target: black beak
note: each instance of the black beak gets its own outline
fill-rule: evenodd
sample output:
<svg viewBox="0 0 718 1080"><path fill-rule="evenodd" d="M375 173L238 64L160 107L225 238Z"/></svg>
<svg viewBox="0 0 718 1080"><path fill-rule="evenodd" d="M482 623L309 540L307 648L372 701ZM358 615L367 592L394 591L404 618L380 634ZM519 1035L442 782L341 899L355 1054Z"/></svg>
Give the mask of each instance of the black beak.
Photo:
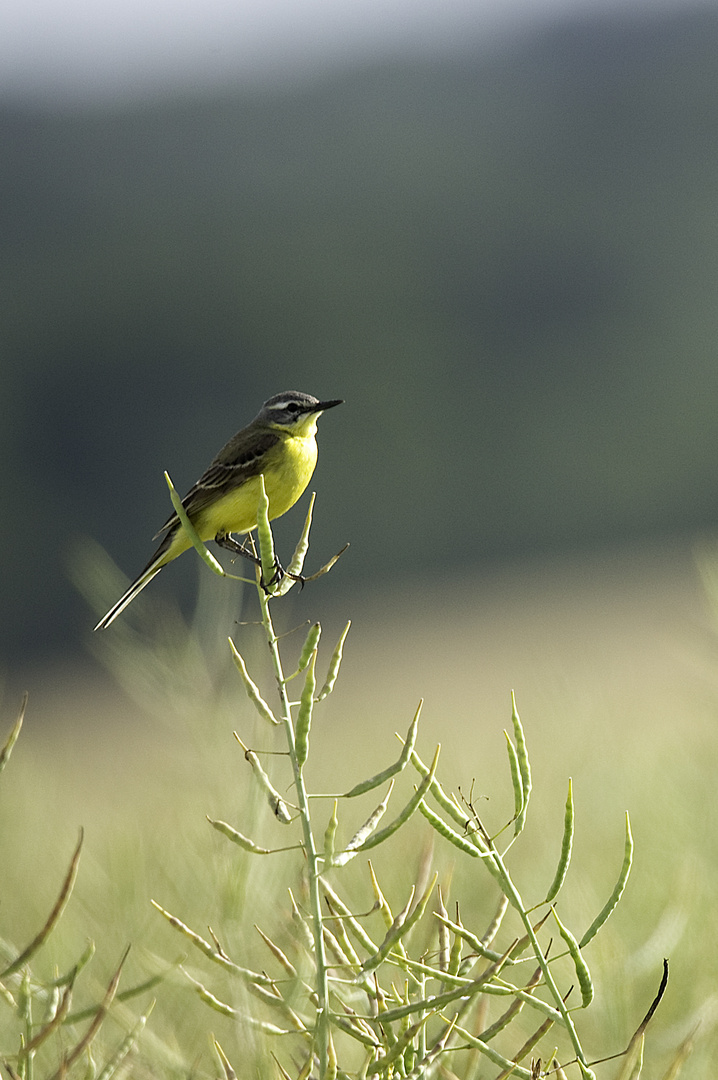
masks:
<svg viewBox="0 0 718 1080"><path fill-rule="evenodd" d="M344 399L330 399L332 400L320 401L317 407L311 411L325 411L338 405L344 403Z"/></svg>

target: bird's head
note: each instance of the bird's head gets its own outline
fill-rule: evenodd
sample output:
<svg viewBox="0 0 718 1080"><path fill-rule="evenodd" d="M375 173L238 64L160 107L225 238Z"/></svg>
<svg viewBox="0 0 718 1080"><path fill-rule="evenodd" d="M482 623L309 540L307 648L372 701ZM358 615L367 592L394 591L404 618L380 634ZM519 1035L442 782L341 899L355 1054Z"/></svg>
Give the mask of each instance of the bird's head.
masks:
<svg viewBox="0 0 718 1080"><path fill-rule="evenodd" d="M273 396L265 402L256 419L257 422L297 435L312 434L316 427L316 421L321 413L342 403L343 399L320 400L310 395L294 391L289 391Z"/></svg>

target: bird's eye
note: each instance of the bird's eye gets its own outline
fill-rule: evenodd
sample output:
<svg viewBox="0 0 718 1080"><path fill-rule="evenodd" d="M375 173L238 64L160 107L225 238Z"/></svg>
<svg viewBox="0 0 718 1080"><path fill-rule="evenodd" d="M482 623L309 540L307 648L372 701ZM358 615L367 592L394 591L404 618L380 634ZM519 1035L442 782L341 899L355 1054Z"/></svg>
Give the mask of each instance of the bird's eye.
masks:
<svg viewBox="0 0 718 1080"><path fill-rule="evenodd" d="M287 411L295 414L299 411L299 407L298 403L294 402L290 402L287 406Z"/></svg>

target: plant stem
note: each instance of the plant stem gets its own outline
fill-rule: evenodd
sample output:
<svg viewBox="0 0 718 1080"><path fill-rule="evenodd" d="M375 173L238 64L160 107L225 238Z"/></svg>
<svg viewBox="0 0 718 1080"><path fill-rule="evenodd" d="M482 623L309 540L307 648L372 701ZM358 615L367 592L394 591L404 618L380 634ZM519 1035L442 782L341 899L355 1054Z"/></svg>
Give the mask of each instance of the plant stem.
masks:
<svg viewBox="0 0 718 1080"><path fill-rule="evenodd" d="M297 799L303 834L303 844L308 866L309 888L309 900L312 917L312 930L315 948L317 1011L314 1039L319 1060L319 1079L324 1080L328 1069L329 1015L327 964L323 932L319 879L321 858L317 850L312 831L308 797L301 769L296 755L294 726L289 698L278 645L269 608L269 597L260 584L258 575L258 592L263 624L265 628L281 705L280 718L283 725L294 776Z"/></svg>
<svg viewBox="0 0 718 1080"><path fill-rule="evenodd" d="M503 889L509 901L518 913L524 925L547 986L554 999L574 1048L579 1067L586 1080L595 1080L595 1076L589 1067L571 1016L557 986L533 928L530 917L501 857L491 843L493 859L501 877Z"/></svg>

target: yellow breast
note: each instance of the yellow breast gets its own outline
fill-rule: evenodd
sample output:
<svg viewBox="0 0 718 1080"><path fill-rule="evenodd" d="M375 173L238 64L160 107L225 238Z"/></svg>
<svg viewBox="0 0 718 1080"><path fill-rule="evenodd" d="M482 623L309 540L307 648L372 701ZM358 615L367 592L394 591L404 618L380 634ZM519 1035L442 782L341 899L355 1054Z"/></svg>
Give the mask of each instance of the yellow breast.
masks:
<svg viewBox="0 0 718 1080"><path fill-rule="evenodd" d="M317 460L317 445L315 437L315 429L309 435L299 436L283 435L277 450L276 458L265 471L265 486L269 502L269 520L279 517L294 505L306 488L314 471ZM256 524L256 508L254 521Z"/></svg>
<svg viewBox="0 0 718 1080"><path fill-rule="evenodd" d="M313 473L317 458L317 447L314 433L297 437L282 432L278 443L268 454L263 469L265 488L269 501L269 517L274 520L291 508L305 490ZM220 532L243 534L256 527L260 488L259 476L246 480L234 489L226 492L214 503L206 507L194 522L200 537L205 541L211 540ZM185 542L178 536L178 545Z"/></svg>

